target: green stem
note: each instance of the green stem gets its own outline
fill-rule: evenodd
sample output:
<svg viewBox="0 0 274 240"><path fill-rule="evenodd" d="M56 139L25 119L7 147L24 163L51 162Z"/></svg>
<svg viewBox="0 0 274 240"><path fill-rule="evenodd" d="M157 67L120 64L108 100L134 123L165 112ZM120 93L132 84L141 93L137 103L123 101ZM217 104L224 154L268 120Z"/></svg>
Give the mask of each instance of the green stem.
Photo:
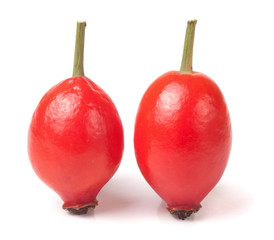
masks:
<svg viewBox="0 0 274 240"><path fill-rule="evenodd" d="M76 38L75 45L74 61L73 70L73 77L78 76L84 76L83 60L84 58L84 44L85 32L86 22L84 21L82 22L77 22Z"/></svg>
<svg viewBox="0 0 274 240"><path fill-rule="evenodd" d="M188 21L187 26L185 38L183 55L182 60L180 71L180 73L185 74L193 74L192 67L193 48L194 42L195 28L197 21L198 20L190 20L192 21Z"/></svg>

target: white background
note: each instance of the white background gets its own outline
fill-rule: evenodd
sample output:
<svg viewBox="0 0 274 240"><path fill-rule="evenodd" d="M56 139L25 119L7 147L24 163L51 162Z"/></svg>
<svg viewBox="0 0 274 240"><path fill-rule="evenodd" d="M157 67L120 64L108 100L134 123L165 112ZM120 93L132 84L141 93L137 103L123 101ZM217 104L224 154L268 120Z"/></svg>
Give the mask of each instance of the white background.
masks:
<svg viewBox="0 0 274 240"><path fill-rule="evenodd" d="M49 1L11 1L0 1L0 68L1 72L0 99L0 220L0 239L7 239L200 239L236 239L254 237L265 239L273 239L274 167L273 138L274 132L273 97L274 38L273 29L274 19L272 1L201 1L159 1L119 1ZM144 92L151 82L164 73L170 70L179 70L187 20L198 19L195 38L193 64L194 70L202 72L213 78L222 90L230 110L233 130L233 145L228 166L222 178L215 188L202 202L203 207L197 214L184 221L177 220L168 213L163 202L144 180L137 166L134 154L133 135L135 116L139 102ZM85 74L105 90L116 104L124 126L125 138L125 149L121 165L115 175L98 195L99 205L96 209L85 216L73 216L62 210L62 202L58 196L40 181L33 171L29 162L27 152L27 131L33 111L44 93L58 82L71 76L73 63L76 20L87 20L85 47Z"/></svg>

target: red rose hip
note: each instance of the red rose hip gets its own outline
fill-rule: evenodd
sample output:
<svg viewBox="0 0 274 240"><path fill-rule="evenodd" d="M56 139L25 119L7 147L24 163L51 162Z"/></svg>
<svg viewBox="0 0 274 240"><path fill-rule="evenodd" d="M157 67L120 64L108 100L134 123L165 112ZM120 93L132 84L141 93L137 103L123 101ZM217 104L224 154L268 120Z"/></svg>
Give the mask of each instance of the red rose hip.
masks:
<svg viewBox="0 0 274 240"><path fill-rule="evenodd" d="M88 78L84 76L83 65L85 22L78 22L77 27L75 51L73 77L63 81L51 88L43 97L39 103L33 115L29 129L28 140L28 148L29 156L32 166L39 178L57 193L61 197L64 202L63 208L77 214L85 214L90 207L94 208L97 204L96 196L101 189L109 180L118 168L121 160L124 146L123 137L123 129L121 121L115 106L111 99L104 91Z"/></svg>
<svg viewBox="0 0 274 240"><path fill-rule="evenodd" d="M145 179L161 198L167 203L167 207L170 212L181 219L184 219L200 209L201 202L217 183L221 177L226 167L230 152L232 135L231 130L231 124L228 109L224 98L216 83L204 74L192 71L192 58L195 26L196 20L188 22L182 63L180 71L170 71L161 76L152 83L145 93L140 103L136 118L134 140L136 158L140 169Z"/></svg>

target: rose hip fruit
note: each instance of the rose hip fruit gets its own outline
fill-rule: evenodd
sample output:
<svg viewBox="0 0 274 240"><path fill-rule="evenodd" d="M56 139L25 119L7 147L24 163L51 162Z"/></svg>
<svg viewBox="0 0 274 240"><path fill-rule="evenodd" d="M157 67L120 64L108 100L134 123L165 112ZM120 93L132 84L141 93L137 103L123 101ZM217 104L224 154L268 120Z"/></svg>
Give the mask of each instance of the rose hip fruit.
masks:
<svg viewBox="0 0 274 240"><path fill-rule="evenodd" d="M229 112L224 98L216 83L204 74L192 71L192 57L196 20L188 21L182 63L180 71L170 71L161 76L152 83L145 93L140 103L136 118L134 140L136 158L140 169L144 177L157 194L167 203L167 209L180 219L184 219L200 209L201 202L219 181L226 167L230 153L232 136Z"/></svg>
<svg viewBox="0 0 274 240"><path fill-rule="evenodd" d="M116 108L109 96L98 86L84 75L83 64L85 27L86 22L78 22L76 36L73 77L63 81L51 88L43 97L39 103L33 115L29 129L28 138L28 150L29 156L32 166L38 177L58 194L64 202L63 207L73 213L78 214L83 214L87 212L90 207L94 208L97 204L96 196L101 189L109 180L114 174L118 168L122 157L124 145L122 124Z"/></svg>

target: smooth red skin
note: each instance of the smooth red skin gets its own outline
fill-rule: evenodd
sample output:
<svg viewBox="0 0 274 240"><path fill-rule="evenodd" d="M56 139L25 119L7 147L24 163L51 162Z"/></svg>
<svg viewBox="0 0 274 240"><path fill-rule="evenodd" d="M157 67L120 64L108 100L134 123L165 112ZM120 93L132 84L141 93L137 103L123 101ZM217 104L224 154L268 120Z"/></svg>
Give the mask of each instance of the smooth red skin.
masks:
<svg viewBox="0 0 274 240"><path fill-rule="evenodd" d="M176 71L171 71L161 76L151 84L145 93L140 103L136 119L134 140L136 157L140 170L147 181L156 192L167 204L169 209L180 209L187 210L200 208L200 203L217 183L221 177L226 167L230 152L232 135L231 130L231 124L228 110L223 96L217 85L208 77L200 73L195 73L191 75L182 74Z"/></svg>
<svg viewBox="0 0 274 240"><path fill-rule="evenodd" d="M29 130L28 141L28 150L31 163L37 175L51 188L58 193L64 202L63 208L73 207L79 208L88 204L97 204L96 197L99 191L113 175L119 166L122 156L124 144L122 123L115 106L112 101L106 93L88 78L84 77L74 77L61 82L49 90L40 101L33 115Z"/></svg>

